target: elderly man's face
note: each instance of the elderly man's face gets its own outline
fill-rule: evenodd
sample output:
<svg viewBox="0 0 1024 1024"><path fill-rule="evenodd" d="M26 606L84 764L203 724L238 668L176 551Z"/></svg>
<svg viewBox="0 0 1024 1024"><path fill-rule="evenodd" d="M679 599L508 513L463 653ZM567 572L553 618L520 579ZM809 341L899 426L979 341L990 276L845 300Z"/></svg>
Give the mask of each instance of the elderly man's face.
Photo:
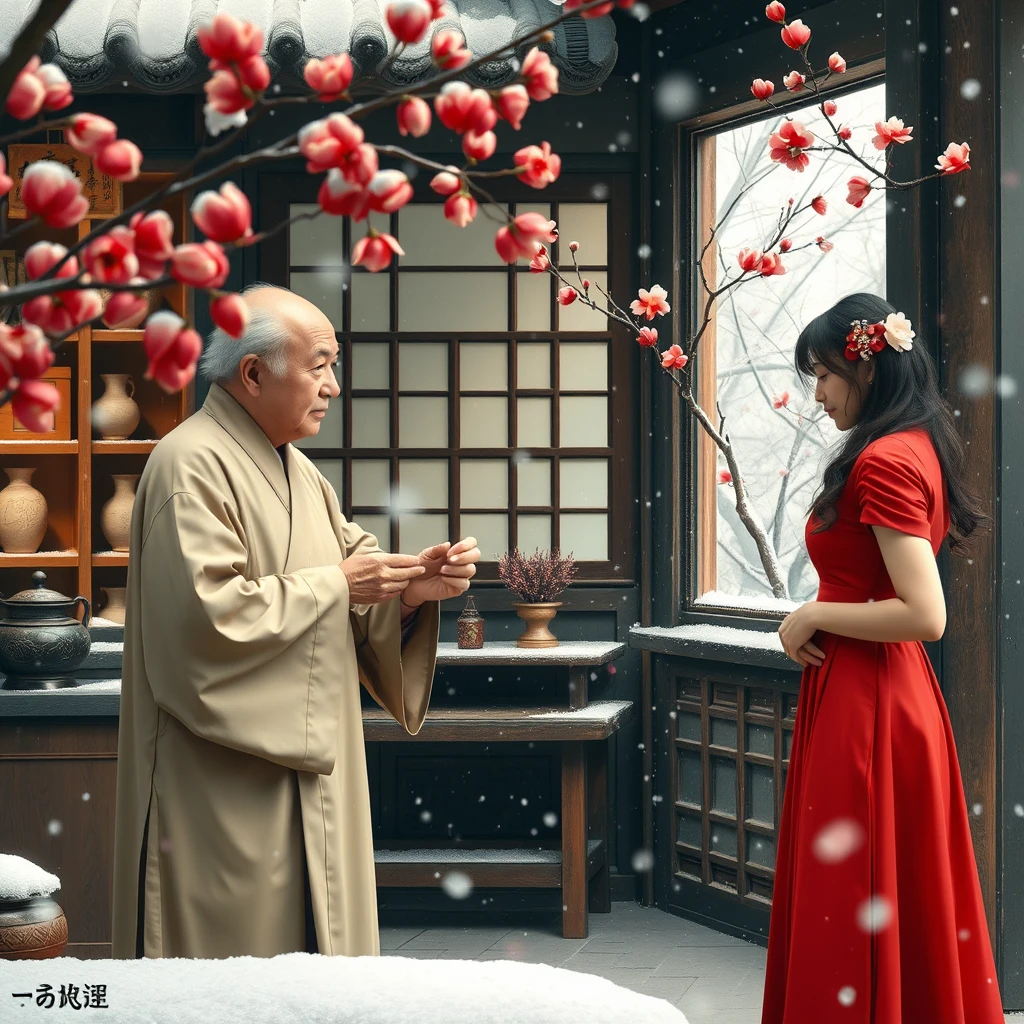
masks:
<svg viewBox="0 0 1024 1024"><path fill-rule="evenodd" d="M256 293L253 298L268 305L282 320L289 332L286 368L283 375L261 374L259 403L261 424L277 446L317 434L330 400L341 393L336 374L339 349L332 324L324 314L308 301L287 291L269 291Z"/></svg>

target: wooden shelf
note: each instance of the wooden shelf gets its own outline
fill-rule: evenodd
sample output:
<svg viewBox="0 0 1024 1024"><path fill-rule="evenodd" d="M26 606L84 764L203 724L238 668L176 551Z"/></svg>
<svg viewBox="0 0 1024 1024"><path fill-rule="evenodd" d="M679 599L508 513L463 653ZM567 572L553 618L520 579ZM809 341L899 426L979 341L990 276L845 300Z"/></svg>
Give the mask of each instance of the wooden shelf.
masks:
<svg viewBox="0 0 1024 1024"><path fill-rule="evenodd" d="M157 440L139 440L129 439L127 440L97 440L92 442L92 449L95 454L150 454L157 444Z"/></svg>
<svg viewBox="0 0 1024 1024"><path fill-rule="evenodd" d="M73 455L78 453L78 440L61 440L57 441L41 440L0 440L0 455L43 455L50 454Z"/></svg>
<svg viewBox="0 0 1024 1024"><path fill-rule="evenodd" d="M104 551L102 552L93 552L92 561L93 566L128 566L129 552L125 551Z"/></svg>
<svg viewBox="0 0 1024 1024"><path fill-rule="evenodd" d="M97 342L142 342L144 335L144 331L140 329L122 329L120 330L98 329L92 331L92 341Z"/></svg>
<svg viewBox="0 0 1024 1024"><path fill-rule="evenodd" d="M78 552L74 550L65 550L63 551L47 551L32 553L12 553L0 552L0 568L28 567L35 568L52 567L78 564Z"/></svg>

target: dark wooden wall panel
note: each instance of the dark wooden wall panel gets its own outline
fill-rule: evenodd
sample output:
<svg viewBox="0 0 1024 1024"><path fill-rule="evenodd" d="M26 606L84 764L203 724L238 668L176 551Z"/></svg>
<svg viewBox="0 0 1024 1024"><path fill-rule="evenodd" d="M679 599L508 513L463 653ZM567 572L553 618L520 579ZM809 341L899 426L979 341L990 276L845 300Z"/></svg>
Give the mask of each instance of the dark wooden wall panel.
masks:
<svg viewBox="0 0 1024 1024"><path fill-rule="evenodd" d="M21 855L61 878L62 888L55 896L68 918L70 957L109 956L116 779L117 723L106 719L85 719L72 724L58 720L15 725L10 721L0 724L0 817L0 852Z"/></svg>

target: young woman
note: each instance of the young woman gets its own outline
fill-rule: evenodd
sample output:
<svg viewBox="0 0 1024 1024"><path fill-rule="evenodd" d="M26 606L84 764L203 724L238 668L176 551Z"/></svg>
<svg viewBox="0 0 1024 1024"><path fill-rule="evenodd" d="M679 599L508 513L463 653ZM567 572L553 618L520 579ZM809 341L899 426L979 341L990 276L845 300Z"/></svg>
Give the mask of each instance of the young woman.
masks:
<svg viewBox="0 0 1024 1024"><path fill-rule="evenodd" d="M857 293L844 299L806 326L796 345L797 368L815 379L815 397L846 438L827 467L806 528L807 549L821 580L817 598L788 616L778 630L786 653L804 666L779 838L762 1024L1004 1024L952 730L942 695L921 641L939 640L946 625L945 605L935 557L946 536L955 551L985 518L965 485L965 457L950 410L940 396L931 359L906 320L885 299Z"/></svg>

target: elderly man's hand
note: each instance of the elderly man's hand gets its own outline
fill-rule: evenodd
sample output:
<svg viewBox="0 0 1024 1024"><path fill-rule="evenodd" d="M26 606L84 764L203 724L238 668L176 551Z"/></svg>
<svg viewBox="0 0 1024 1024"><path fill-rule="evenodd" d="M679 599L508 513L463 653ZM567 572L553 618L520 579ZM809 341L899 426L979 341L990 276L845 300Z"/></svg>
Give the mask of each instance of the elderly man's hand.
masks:
<svg viewBox="0 0 1024 1024"><path fill-rule="evenodd" d="M425 569L424 574L410 582L401 595L402 604L411 610L426 601L441 601L458 596L468 590L471 578L476 574L476 564L480 559L481 555L475 538L468 537L453 545L447 541L424 550L418 556L419 562Z"/></svg>

